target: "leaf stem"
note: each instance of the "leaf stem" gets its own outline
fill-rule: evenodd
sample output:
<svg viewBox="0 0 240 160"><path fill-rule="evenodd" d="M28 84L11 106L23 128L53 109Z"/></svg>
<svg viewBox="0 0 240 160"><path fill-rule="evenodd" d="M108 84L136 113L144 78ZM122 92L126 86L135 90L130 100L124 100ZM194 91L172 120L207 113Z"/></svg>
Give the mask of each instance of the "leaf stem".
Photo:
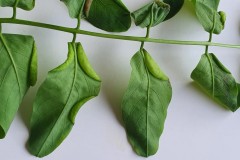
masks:
<svg viewBox="0 0 240 160"><path fill-rule="evenodd" d="M150 24L147 28L147 30L145 38L148 39L149 38L151 25ZM143 41L142 40L140 49L141 51L144 47L144 45L145 41Z"/></svg>
<svg viewBox="0 0 240 160"><path fill-rule="evenodd" d="M19 2L19 0L16 0L14 5L13 8L13 14L12 19L16 19L17 11L17 6Z"/></svg>
<svg viewBox="0 0 240 160"><path fill-rule="evenodd" d="M208 42L212 42L213 33L215 28L216 18L216 14L214 14L213 19L213 25L210 33L209 34L209 38ZM206 45L205 53L208 54L209 45Z"/></svg>
<svg viewBox="0 0 240 160"><path fill-rule="evenodd" d="M81 17L79 16L77 20L77 25L76 29L79 30L80 29ZM73 33L73 38L72 42L75 43L77 35L77 33Z"/></svg>
<svg viewBox="0 0 240 160"><path fill-rule="evenodd" d="M208 45L209 46L215 46L229 48L235 48L240 49L240 45L228 44L221 43L217 43L205 41L190 41L176 40L158 39L142 37L130 36L125 36L121 35L111 34L100 33L82 30L78 30L78 29L60 26L49 24L31 21L23 20L19 19L5 18L0 18L0 23L15 24L19 24L24 25L37 27L55 30L70 33L74 34L73 33L91 36L98 37L106 38L111 39L126 40L130 41L145 42L156 43L165 44L184 45L189 45L204 46Z"/></svg>
<svg viewBox="0 0 240 160"><path fill-rule="evenodd" d="M145 38L149 38L150 34L150 30L152 26L153 20L153 4L152 6L150 16L150 22L147 28L147 30ZM141 52L144 47L144 45L145 41L142 41L140 49Z"/></svg>
<svg viewBox="0 0 240 160"><path fill-rule="evenodd" d="M82 5L81 10L78 16L77 21L77 27L74 29L80 30L81 21L82 13L84 6L85 5ZM74 34L73 32L73 38L72 42L75 43L77 35L76 31Z"/></svg>

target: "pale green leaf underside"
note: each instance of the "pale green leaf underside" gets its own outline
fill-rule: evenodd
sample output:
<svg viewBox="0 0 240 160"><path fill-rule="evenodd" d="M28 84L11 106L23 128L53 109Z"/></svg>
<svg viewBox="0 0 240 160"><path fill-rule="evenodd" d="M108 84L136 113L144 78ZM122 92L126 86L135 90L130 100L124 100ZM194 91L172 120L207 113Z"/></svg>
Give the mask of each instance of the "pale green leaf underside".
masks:
<svg viewBox="0 0 240 160"><path fill-rule="evenodd" d="M87 59L80 43L69 43L69 51L67 60L61 65L55 69L49 72L47 78L38 90L36 98L35 98L31 120L29 144L29 149L32 154L36 156L41 157L45 156L49 154L59 146L71 130L74 124L74 120L77 113L80 108L85 102L99 94L101 82L100 79L92 68L90 71L86 71L82 66L86 66L90 67L89 63ZM83 58L85 61L78 61ZM79 64L81 63L87 63L85 64Z"/></svg>
<svg viewBox="0 0 240 160"><path fill-rule="evenodd" d="M35 4L35 0L19 0L18 5L17 3L17 7L25 10L32 10L34 8ZM16 0L0 0L0 6L5 7L14 7L16 2Z"/></svg>
<svg viewBox="0 0 240 160"><path fill-rule="evenodd" d="M217 10L219 2L219 0L195 0L194 3L196 14L199 20L199 21L207 32L211 33L213 30L213 33L218 34L220 34L223 29L224 29L225 21L225 14L223 14L224 12L219 13Z"/></svg>
<svg viewBox="0 0 240 160"><path fill-rule="evenodd" d="M170 6L167 4L159 0L157 0L155 1L150 3L144 6L131 14L134 19L136 25L141 27L144 28L149 26L153 27L157 25L163 21L165 21L164 20L168 14L170 10Z"/></svg>
<svg viewBox="0 0 240 160"><path fill-rule="evenodd" d="M204 3L211 8L214 8L212 9L217 10L220 2L220 0L192 0L195 5L197 1L199 3Z"/></svg>
<svg viewBox="0 0 240 160"><path fill-rule="evenodd" d="M122 109L123 119L129 141L136 153L142 156L147 157L156 153L158 149L159 143L159 139L162 133L167 113L167 109L171 99L172 95L172 90L170 82L166 79L165 74L161 73L160 68L154 64L155 68L150 69L158 76L155 76L149 71L147 63L151 63L145 58L147 53L144 49L144 51L136 53L133 57L131 61L132 70L131 77L128 87L127 91L125 93L122 103ZM160 75L164 75L164 79L159 79ZM153 62L151 57L152 64Z"/></svg>
<svg viewBox="0 0 240 160"><path fill-rule="evenodd" d="M0 65L1 63L0 72L0 138L4 138L11 124L23 98L28 89L30 85L34 85L36 80L37 74L37 64L33 62L33 58L36 62L36 51L35 47L34 40L31 36L18 35L10 34L0 34ZM33 82L30 77L35 77Z"/></svg>
<svg viewBox="0 0 240 160"><path fill-rule="evenodd" d="M89 22L96 27L106 31L113 32L121 32L126 31L130 28L131 24L131 20L130 13L126 7L121 1L122 0L60 0L65 3L68 8L70 16L73 18L78 18L80 14L81 15L84 15L85 19Z"/></svg>
<svg viewBox="0 0 240 160"><path fill-rule="evenodd" d="M195 81L213 98L219 102L224 106L230 110L234 112L235 111L239 108L239 95L238 88L239 84L237 84L233 76L232 75L215 56L214 54L203 54L199 63L192 73L191 78Z"/></svg>
<svg viewBox="0 0 240 160"><path fill-rule="evenodd" d="M82 12L85 2L85 0L60 0L67 6L69 13L70 17L73 18L79 18L81 16Z"/></svg>

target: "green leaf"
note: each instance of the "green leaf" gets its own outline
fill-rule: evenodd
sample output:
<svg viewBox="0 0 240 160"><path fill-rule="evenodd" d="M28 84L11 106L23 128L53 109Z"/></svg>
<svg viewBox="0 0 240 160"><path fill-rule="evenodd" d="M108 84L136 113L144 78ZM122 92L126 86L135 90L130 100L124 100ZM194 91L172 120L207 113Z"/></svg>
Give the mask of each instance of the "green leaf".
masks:
<svg viewBox="0 0 240 160"><path fill-rule="evenodd" d="M126 7L121 1L122 0L89 0L87 1L92 1L88 8L87 6L85 9L86 20L96 27L106 31L113 32L121 32L126 31L130 28L131 24L131 18L130 13Z"/></svg>
<svg viewBox="0 0 240 160"><path fill-rule="evenodd" d="M99 94L101 82L100 79L94 71L90 66L86 56L80 43L68 43L69 51L67 61L55 69L49 72L47 78L38 90L37 95L34 102L33 111L31 119L30 133L29 144L29 149L32 154L36 156L41 157L48 155L58 147L70 132L74 124L74 120L76 115L78 111L84 103L91 99Z"/></svg>
<svg viewBox="0 0 240 160"><path fill-rule="evenodd" d="M219 35L224 28L226 17L225 13L221 11L219 12L217 11L219 2L219 0L193 0L194 3L196 14L200 22L206 31L210 33L212 32Z"/></svg>
<svg viewBox="0 0 240 160"><path fill-rule="evenodd" d="M79 18L81 16L85 2L85 0L60 0L67 6L69 13L70 17L73 18Z"/></svg>
<svg viewBox="0 0 240 160"><path fill-rule="evenodd" d="M136 53L133 57L131 61L132 71L130 81L122 102L122 111L123 119L129 141L137 154L141 156L147 157L156 153L158 149L159 143L159 139L163 131L164 125L165 120L167 115L167 109L172 97L172 90L171 85L168 79L164 73L160 69L156 64L148 53L144 50Z"/></svg>
<svg viewBox="0 0 240 160"><path fill-rule="evenodd" d="M170 5L170 11L169 13L164 20L165 21L173 17L179 12L182 7L184 3L184 0L163 0L163 2Z"/></svg>
<svg viewBox="0 0 240 160"><path fill-rule="evenodd" d="M184 0L154 0L154 1L144 6L131 14L134 20L136 25L142 27L142 28L150 26L151 18L153 18L152 21L153 21L151 26L153 27L164 21L165 21L173 17L179 12L182 7L184 3ZM153 17L150 15L153 14Z"/></svg>
<svg viewBox="0 0 240 160"><path fill-rule="evenodd" d="M83 16L84 14L86 20L96 27L106 31L113 32L121 32L126 31L130 28L131 24L131 18L130 13L126 7L121 1L122 0L61 0L67 5L69 12L70 16L73 18L78 18L82 11L82 6L83 8L84 7L83 12ZM84 6L83 6L84 1L85 2Z"/></svg>
<svg viewBox="0 0 240 160"><path fill-rule="evenodd" d="M34 8L35 4L35 0L19 0L17 4L17 7L25 10L32 10ZM0 6L5 7L14 7L16 3L17 0L0 0Z"/></svg>
<svg viewBox="0 0 240 160"><path fill-rule="evenodd" d="M198 4L199 2L207 4L209 7L215 9L213 10L218 10L218 5L219 7L220 0L191 0L195 5L197 1Z"/></svg>
<svg viewBox="0 0 240 160"><path fill-rule="evenodd" d="M34 40L31 36L18 35L10 34L0 34L0 65L1 63L0 72L0 138L4 138L11 124L23 98L30 86L35 84L36 79L37 75L37 69L36 50Z"/></svg>
<svg viewBox="0 0 240 160"><path fill-rule="evenodd" d="M213 98L219 102L224 106L230 110L234 112L235 111L239 108L240 104L239 91L238 93L239 84L237 84L234 78L230 72L217 58L214 54L203 54L199 63L192 73L191 78L196 82Z"/></svg>
<svg viewBox="0 0 240 160"><path fill-rule="evenodd" d="M163 21L168 14L170 10L170 6L167 4L159 0L156 0L148 4L143 7L132 13L132 18L133 16L136 25L141 27L144 28L149 26L153 27L157 25Z"/></svg>

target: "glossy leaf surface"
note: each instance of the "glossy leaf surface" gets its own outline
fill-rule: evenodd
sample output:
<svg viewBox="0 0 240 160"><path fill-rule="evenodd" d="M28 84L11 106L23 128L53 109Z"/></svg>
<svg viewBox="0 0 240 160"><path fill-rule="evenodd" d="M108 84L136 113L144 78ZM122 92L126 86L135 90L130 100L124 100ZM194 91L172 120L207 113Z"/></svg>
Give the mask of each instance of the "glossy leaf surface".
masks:
<svg viewBox="0 0 240 160"><path fill-rule="evenodd" d="M126 31L130 28L131 24L131 18L130 13L126 7L121 1L122 0L85 0L85 2L83 11L83 15L84 15L86 20L96 27L106 31L113 32L121 32ZM62 0L67 6L71 17L76 18L78 18L80 14L82 5L84 2L83 0L77 1L79 0Z"/></svg>
<svg viewBox="0 0 240 160"><path fill-rule="evenodd" d="M35 0L19 0L18 5L17 3L17 7L25 10L32 10L34 8L35 4ZM16 0L0 0L0 6L5 7L14 7L16 3Z"/></svg>
<svg viewBox="0 0 240 160"><path fill-rule="evenodd" d="M219 0L194 0L195 11L200 23L201 23L205 30L206 31L210 33L212 32L219 35L224 28L226 17L225 13L221 11L219 12L217 11L219 3Z"/></svg>
<svg viewBox="0 0 240 160"><path fill-rule="evenodd" d="M239 96L239 84L237 84L234 78L230 72L230 71L226 69L223 65L217 58L214 54L203 54L199 63L192 73L191 78L196 82L213 98L219 102L224 106L230 110L234 112L235 111L239 108L240 97Z"/></svg>
<svg viewBox="0 0 240 160"><path fill-rule="evenodd" d="M157 0L158 1L155 1L146 5L143 7L132 13L132 18L133 16L136 25L141 27L144 28L149 26L153 27L157 25L163 21L165 21L164 20L168 14L170 10L170 6L167 4L161 1Z"/></svg>
<svg viewBox="0 0 240 160"><path fill-rule="evenodd" d="M182 7L184 3L184 0L164 0L162 1L170 6L170 11L169 13L164 20L166 20L170 19L176 15L180 10Z"/></svg>
<svg viewBox="0 0 240 160"><path fill-rule="evenodd" d="M88 7L85 8L85 13L87 21L88 21L95 26L106 31L113 32L121 32L126 31L130 28L131 24L131 20L130 13L126 7L121 1L122 0L92 0L91 6L90 4L88 9Z"/></svg>
<svg viewBox="0 0 240 160"><path fill-rule="evenodd" d="M158 149L159 145L159 139L162 133L164 128L164 124L167 114L167 109L171 99L172 95L172 90L171 85L168 78L160 69L156 63L144 49L142 52L137 52L133 57L131 61L132 71L130 81L122 102L122 109L123 119L125 126L128 138L133 148L136 153L142 156L147 157L156 153Z"/></svg>
<svg viewBox="0 0 240 160"><path fill-rule="evenodd" d="M39 89L36 97L34 102L33 111L31 119L31 125L29 143L29 149L32 154L38 157L42 157L48 155L58 147L70 132L74 124L74 120L76 115L78 111L82 106L86 102L99 94L101 81L90 65L82 47L81 43L69 43L69 51L67 60L61 65L55 69L49 72L47 78L43 83Z"/></svg>
<svg viewBox="0 0 240 160"><path fill-rule="evenodd" d="M21 103L23 98L30 86L36 84L37 74L37 60L35 44L34 39L30 36L19 35L9 34L0 34L0 138L4 138L12 122Z"/></svg>

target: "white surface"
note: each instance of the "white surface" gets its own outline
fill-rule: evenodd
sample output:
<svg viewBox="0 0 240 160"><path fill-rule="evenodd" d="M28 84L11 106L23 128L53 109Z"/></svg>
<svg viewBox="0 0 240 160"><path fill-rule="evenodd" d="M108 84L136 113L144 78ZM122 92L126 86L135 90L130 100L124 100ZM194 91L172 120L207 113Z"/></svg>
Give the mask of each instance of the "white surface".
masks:
<svg viewBox="0 0 240 160"><path fill-rule="evenodd" d="M160 147L156 155L147 159L152 160L224 160L228 159L233 160L239 160L240 154L239 150L240 140L240 110L233 113L224 109L206 96L193 85L190 76L191 72L195 67L200 59L201 54L204 52L204 47L198 46L185 46L154 44L146 44L145 47L152 55L161 67L170 78L173 89L173 97L169 108L164 131L160 140ZM75 125L72 131L63 143L49 156L42 158L44 160L65 160L69 159L74 160L78 159L87 160L140 160L144 158L138 156L133 152L131 147L127 140L124 128L122 126L120 103L124 92L127 86L131 70L129 62L132 55L139 49L140 43L91 37L80 35L76 39L82 43L91 63L101 77L103 81L101 92L99 96L85 104L78 114ZM25 146L28 138L28 127L30 116L32 103L38 87L44 80L48 71L53 68L64 62L67 54L67 42L72 40L72 35L51 30L25 26L4 24L3 27L3 32L30 34L34 36L38 46L39 64L39 68L38 81L36 86L30 89L23 102L17 114L5 139L0 140L0 160L33 160L37 159L28 152ZM186 0L185 5L177 16L159 26L152 29L151 33L151 37L160 38L186 40L207 40L208 36L198 22L188 1ZM66 8L63 3L57 0L37 0L35 9L30 12L19 10L17 17L20 18L73 27L76 25L76 21L69 18ZM239 12L240 0L222 0L219 9L227 13L227 21L225 30L218 36L213 36L213 41L237 44L240 44L239 32L240 18ZM231 49L214 47L210 47L210 51L215 53L225 66L230 69L237 80L239 80L240 70L240 53L238 49ZM127 0L122 0L128 7L131 12L144 4L149 0L131 1ZM145 36L145 30L135 27L133 23L131 30L123 34L128 35ZM7 17L11 16L11 9L7 8L1 9L0 12L1 17ZM102 32L83 21L81 29Z"/></svg>

